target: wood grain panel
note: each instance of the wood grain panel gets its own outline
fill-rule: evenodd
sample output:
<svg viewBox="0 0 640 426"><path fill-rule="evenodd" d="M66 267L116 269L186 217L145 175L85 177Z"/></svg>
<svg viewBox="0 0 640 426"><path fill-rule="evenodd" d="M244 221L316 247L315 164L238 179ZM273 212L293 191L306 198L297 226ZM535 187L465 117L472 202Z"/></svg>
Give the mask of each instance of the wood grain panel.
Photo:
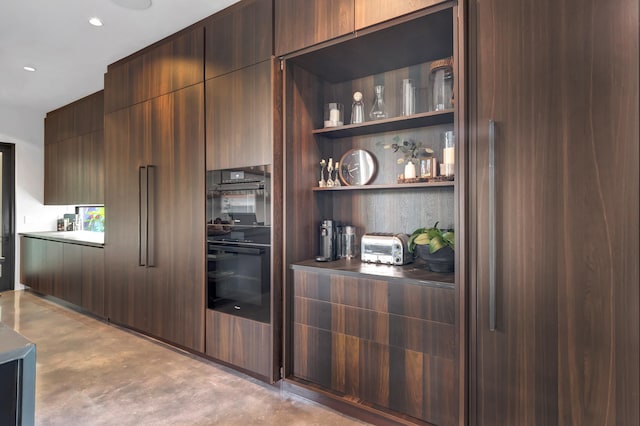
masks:
<svg viewBox="0 0 640 426"><path fill-rule="evenodd" d="M82 295L81 306L96 315L103 317L105 316L105 304L104 289L105 273L104 248L86 247L82 247L81 261L82 265L82 275L81 279L82 285Z"/></svg>
<svg viewBox="0 0 640 426"><path fill-rule="evenodd" d="M60 143L49 143L44 146L44 205L58 204L62 204L62 195L60 190L61 180L61 171L59 163L60 147Z"/></svg>
<svg viewBox="0 0 640 426"><path fill-rule="evenodd" d="M450 324L455 324L455 292L449 289L437 288L422 285L397 283L390 287L389 296L389 312L399 315Z"/></svg>
<svg viewBox="0 0 640 426"><path fill-rule="evenodd" d="M73 103L74 121L74 136L79 136L94 132L98 130L102 130L104 126L104 89L93 94L78 100Z"/></svg>
<svg viewBox="0 0 640 426"><path fill-rule="evenodd" d="M331 371L332 367L331 358L331 352L332 336L331 332L298 324L294 324L294 339L293 348L294 354L293 361L294 375L318 384L330 389L332 376Z"/></svg>
<svg viewBox="0 0 640 426"><path fill-rule="evenodd" d="M142 222L139 211L141 197L138 167L146 164L144 160L149 142L150 109L148 103L143 103L105 115L105 203L108 213L105 218L105 261L106 267L105 282L106 314L111 321L141 330L148 330L148 322L149 298L147 293L144 269L138 266L141 254L140 228Z"/></svg>
<svg viewBox="0 0 640 426"><path fill-rule="evenodd" d="M333 303L346 305L365 309L369 309L378 312L388 312L389 283L384 280L380 280L348 277L341 275L331 275L330 300Z"/></svg>
<svg viewBox="0 0 640 426"><path fill-rule="evenodd" d="M82 246L73 244L59 243L60 248L62 251L62 264L57 267L61 270L61 276L60 285L55 295L60 298L81 307L83 298L82 293L83 288L82 273Z"/></svg>
<svg viewBox="0 0 640 426"><path fill-rule="evenodd" d="M272 61L265 61L261 63L206 81L207 149L207 170L259 165L272 163L273 141L272 80Z"/></svg>
<svg viewBox="0 0 640 426"><path fill-rule="evenodd" d="M471 417L477 424L639 424L640 416L637 401L640 394L639 352L638 199L638 3L628 0L606 2L582 1L521 3L496 0L472 3L472 34L477 35L471 105L478 105L472 113L471 162L474 166L471 217L477 264L471 267L478 279L472 297L478 310L472 314L472 363L478 369L472 374ZM487 120L496 119L497 224L497 332L488 331L487 171ZM552 84L547 78L550 63L558 70ZM552 245L547 238L549 229L559 230Z"/></svg>
<svg viewBox="0 0 640 426"><path fill-rule="evenodd" d="M400 1L378 0L355 0L355 29L359 30L368 26L378 23L443 2L445 0L408 0Z"/></svg>
<svg viewBox="0 0 640 426"><path fill-rule="evenodd" d="M147 285L152 305L150 313L150 329L153 334L180 345L204 352L204 329L205 235L203 231L204 217L204 114L204 84L199 84L153 99L150 103L150 136L153 146L147 163L153 166L149 176L149 259L150 265L147 269Z"/></svg>
<svg viewBox="0 0 640 426"><path fill-rule="evenodd" d="M445 324L394 315L389 315L388 318L389 323L388 327L389 338L388 342L390 345L449 359L454 359L456 355L456 335L454 325Z"/></svg>
<svg viewBox="0 0 640 426"><path fill-rule="evenodd" d="M146 48L130 57L109 66L105 79L105 90L104 95L105 113L107 113L169 93L203 81L204 77L204 30L201 26L183 33L179 33L167 39Z"/></svg>
<svg viewBox="0 0 640 426"><path fill-rule="evenodd" d="M354 0L275 0L275 47L276 55L280 56L306 47L350 33L354 31Z"/></svg>
<svg viewBox="0 0 640 426"><path fill-rule="evenodd" d="M270 342L271 336L271 325L207 309L206 314L207 329L206 336L206 354L215 358L253 372L264 377L270 377L272 360L271 355L272 351Z"/></svg>
<svg viewBox="0 0 640 426"><path fill-rule="evenodd" d="M273 37L273 5L271 0L252 0L239 3L222 12L217 13L208 20L205 27L206 44L205 63L205 78L209 79L232 71L270 59L273 49L272 43Z"/></svg>

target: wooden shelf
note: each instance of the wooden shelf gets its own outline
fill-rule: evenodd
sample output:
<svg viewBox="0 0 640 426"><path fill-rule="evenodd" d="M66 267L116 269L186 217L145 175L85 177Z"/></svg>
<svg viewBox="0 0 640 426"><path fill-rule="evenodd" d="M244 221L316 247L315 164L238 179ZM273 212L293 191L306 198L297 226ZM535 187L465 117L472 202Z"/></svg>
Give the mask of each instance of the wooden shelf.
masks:
<svg viewBox="0 0 640 426"><path fill-rule="evenodd" d="M437 181L435 182L424 182L400 184L385 184L363 185L357 185L333 187L313 187L312 191L347 191L378 190L395 190L413 188L438 187L446 187L455 185L455 181Z"/></svg>
<svg viewBox="0 0 640 426"><path fill-rule="evenodd" d="M425 112L407 116L396 117L366 122L361 124L353 124L313 130L313 134L321 135L330 138L338 138L358 136L393 131L439 125L444 124L449 124L454 122L454 109L448 109L446 110Z"/></svg>

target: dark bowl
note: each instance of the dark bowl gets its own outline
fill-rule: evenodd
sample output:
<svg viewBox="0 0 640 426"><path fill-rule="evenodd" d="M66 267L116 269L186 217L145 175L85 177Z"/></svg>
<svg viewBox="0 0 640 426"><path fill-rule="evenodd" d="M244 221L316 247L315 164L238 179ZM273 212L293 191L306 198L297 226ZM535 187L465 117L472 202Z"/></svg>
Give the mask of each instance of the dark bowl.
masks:
<svg viewBox="0 0 640 426"><path fill-rule="evenodd" d="M448 246L443 248L432 254L429 251L429 245L416 245L415 250L417 257L425 261L429 270L434 272L447 273L454 272L455 254L453 249Z"/></svg>

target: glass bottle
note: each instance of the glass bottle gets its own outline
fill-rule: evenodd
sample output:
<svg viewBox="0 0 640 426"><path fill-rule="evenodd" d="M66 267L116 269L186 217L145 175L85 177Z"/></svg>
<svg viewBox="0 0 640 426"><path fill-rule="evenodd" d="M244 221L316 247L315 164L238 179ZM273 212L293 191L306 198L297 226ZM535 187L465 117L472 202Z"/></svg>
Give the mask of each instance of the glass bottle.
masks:
<svg viewBox="0 0 640 426"><path fill-rule="evenodd" d="M369 115L372 120L382 119L387 117L385 108L384 99L384 85L376 85L374 88L374 94L375 96L372 108Z"/></svg>
<svg viewBox="0 0 640 426"><path fill-rule="evenodd" d="M364 122L364 107L362 99L363 99L362 93L358 91L353 93L353 100L351 116L351 124L359 124Z"/></svg>
<svg viewBox="0 0 640 426"><path fill-rule="evenodd" d="M435 111L453 108L453 74L452 57L432 62L430 66L429 87L431 94L430 110Z"/></svg>

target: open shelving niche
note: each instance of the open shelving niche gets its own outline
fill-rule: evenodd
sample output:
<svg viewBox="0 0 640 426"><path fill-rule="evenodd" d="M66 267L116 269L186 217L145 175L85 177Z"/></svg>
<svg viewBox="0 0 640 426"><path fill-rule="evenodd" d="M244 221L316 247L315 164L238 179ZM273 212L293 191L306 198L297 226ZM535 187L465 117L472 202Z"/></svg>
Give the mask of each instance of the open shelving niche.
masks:
<svg viewBox="0 0 640 426"><path fill-rule="evenodd" d="M380 300L395 298L403 301L398 306L420 305L418 312L427 312L428 303L436 303L438 312L449 312L440 336L455 341L456 274L440 274L427 271L419 261L403 266L366 264L354 259L323 263L313 261L319 250L319 226L324 218L356 226L359 239L366 232L411 233L414 229L439 223L443 227L453 227L456 222L456 201L460 184L457 180L441 182L397 183L401 167L396 161L401 154L385 148L396 137L415 140L432 149L441 160L444 131L455 130L457 108L435 112L427 110L427 86L431 62L456 55L454 48L455 4L448 1L393 23L385 24L284 57L285 158L284 231L285 300L284 371L285 383L303 394L312 395L319 393L353 407L378 414L392 409L392 415L408 416L435 424L456 424L456 345L444 345L449 349L444 356L431 356L429 351L444 347L430 341L418 350L392 340L404 333L390 335L374 345L364 337L347 337L357 343L358 363L365 363L355 374L368 380L350 390L340 388L341 378L334 384L327 379L340 371L339 363L351 352L332 346L332 338L340 339L342 335L332 329L321 330L315 320L331 321L333 309L318 312L316 308L325 307L334 291L358 288L358 301L365 301L378 287ZM377 171L369 185L318 188L321 159L339 160L351 148L367 149L377 160ZM379 83L385 86L386 119L327 129L322 128L325 102L343 103L345 122L349 121L353 91L363 92L366 116L373 100L373 87ZM389 357L399 351L421 353L435 371L446 372L446 378L432 382L426 371L411 373L412 381L425 396L426 400L409 403L410 398L384 398L392 387L398 396L411 391L404 376L390 373L392 365ZM412 78L418 87L416 114L406 117L400 116L401 80ZM390 325L402 317L382 310L374 315L388 316ZM366 335L368 323L352 324ZM417 320L413 325L432 322Z"/></svg>
<svg viewBox="0 0 640 426"><path fill-rule="evenodd" d="M432 226L437 220L442 227L452 228L454 224L456 181L438 181L407 183L396 183L403 166L396 163L402 154L385 148L397 135L402 140L411 139L433 149L441 163L444 131L454 129L455 109L429 111L427 106L430 62L453 56L453 8L444 8L409 21L287 58L286 108L289 119L286 124L288 169L294 173L287 172L287 192L296 196L287 195L288 212L287 265L315 257L319 243L318 230L322 219L331 218L341 223L356 226L359 238L366 232L410 233L419 227ZM350 148L361 148L373 153L377 163L377 173L368 185L318 188L319 160L331 158L336 162ZM388 118L323 129L323 104L337 101L343 104L345 122L349 121L353 91L361 91L364 96L366 117L373 101L373 87L379 83L385 86L384 99ZM416 85L416 114L405 116L400 115L401 81L410 77ZM304 248L299 242L301 234L306 236ZM451 277L443 277L443 281L450 282Z"/></svg>

